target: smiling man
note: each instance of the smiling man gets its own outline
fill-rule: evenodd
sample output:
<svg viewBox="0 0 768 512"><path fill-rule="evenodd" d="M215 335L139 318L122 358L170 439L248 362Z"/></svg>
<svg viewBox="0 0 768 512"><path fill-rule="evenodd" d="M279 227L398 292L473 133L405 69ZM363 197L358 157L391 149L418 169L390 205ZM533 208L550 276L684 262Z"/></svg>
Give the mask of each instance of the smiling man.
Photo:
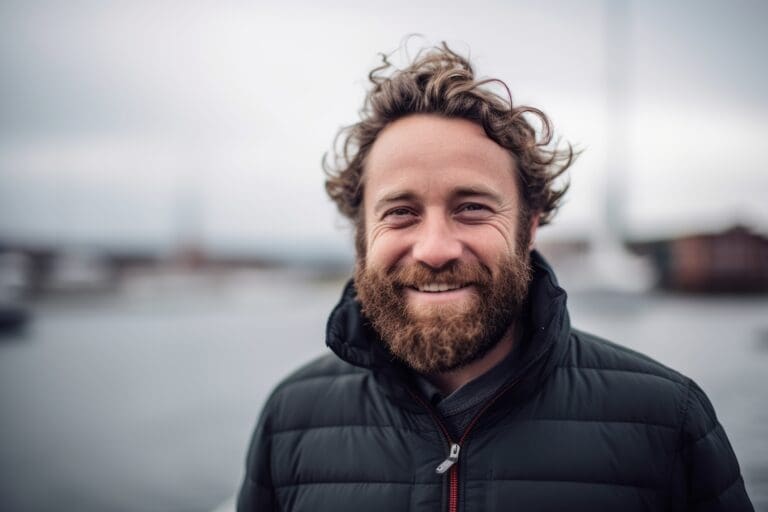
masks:
<svg viewBox="0 0 768 512"><path fill-rule="evenodd" d="M549 120L537 109L518 106L488 89L488 82L476 80L469 62L444 46L423 52L405 69L394 69L386 62L370 74L372 84L360 122L343 132L343 148L328 170L328 194L356 227L356 272L329 319L325 341L333 352L307 365L280 383L268 400L254 433L238 503L239 511L451 511L674 510L699 511L752 510L733 451L706 395L689 379L640 354L575 329L569 323L564 290L559 287L553 271L532 246L538 227L549 222L565 190L553 184L574 159L572 150L552 148Z"/></svg>
<svg viewBox="0 0 768 512"><path fill-rule="evenodd" d="M391 352L419 374L427 376L449 392L498 363L513 348L514 326L526 294L530 273L527 254L537 222L522 215L512 156L486 136L480 126L468 120L446 118L429 114L420 114L399 119L381 131L368 157L363 198L365 251L358 264L355 279L360 302Z"/></svg>

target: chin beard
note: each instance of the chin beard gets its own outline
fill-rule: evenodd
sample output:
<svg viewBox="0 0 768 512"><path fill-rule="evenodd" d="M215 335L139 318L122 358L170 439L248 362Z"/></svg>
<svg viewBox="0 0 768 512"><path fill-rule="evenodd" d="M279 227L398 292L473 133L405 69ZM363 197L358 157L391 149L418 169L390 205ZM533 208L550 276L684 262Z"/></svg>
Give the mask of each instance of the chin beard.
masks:
<svg viewBox="0 0 768 512"><path fill-rule="evenodd" d="M528 253L515 253L500 264L496 275L486 266L478 262L456 262L437 271L419 263L405 267L399 266L386 270L371 268L358 258L355 270L355 284L364 315L368 318L391 354L417 372L424 374L442 373L463 367L481 358L499 342L519 315L526 297L532 273ZM416 308L409 304L406 295L406 288L414 288L429 283L458 283L472 286L471 297L454 303L423 305Z"/></svg>

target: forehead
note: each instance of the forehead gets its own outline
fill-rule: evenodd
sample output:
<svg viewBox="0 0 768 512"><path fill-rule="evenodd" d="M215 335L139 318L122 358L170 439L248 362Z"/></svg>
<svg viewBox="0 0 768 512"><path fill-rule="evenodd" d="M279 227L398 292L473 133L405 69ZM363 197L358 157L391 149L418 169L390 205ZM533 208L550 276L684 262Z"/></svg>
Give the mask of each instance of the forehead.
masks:
<svg viewBox="0 0 768 512"><path fill-rule="evenodd" d="M452 119L431 115L414 115L393 122L380 133L367 158L365 170L364 202L369 205L379 197L403 190L419 195L457 188L478 187L489 188L512 201L517 197L517 182L514 161L510 153L488 137L481 126L464 119Z"/></svg>

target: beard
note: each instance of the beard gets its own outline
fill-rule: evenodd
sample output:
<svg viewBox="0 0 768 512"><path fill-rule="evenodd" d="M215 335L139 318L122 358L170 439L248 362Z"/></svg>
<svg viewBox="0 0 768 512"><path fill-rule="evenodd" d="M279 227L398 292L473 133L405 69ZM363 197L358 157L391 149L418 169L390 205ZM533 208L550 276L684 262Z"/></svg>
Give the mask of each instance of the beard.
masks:
<svg viewBox="0 0 768 512"><path fill-rule="evenodd" d="M528 252L516 251L501 262L495 275L487 266L477 262L455 262L439 270L435 270L421 263L394 267L387 270L367 267L364 258L358 260L355 270L355 282L363 313L370 321L391 354L412 369L421 374L443 373L463 367L481 358L501 340L520 313L527 295L532 273ZM407 300L407 288L417 288L430 283L454 283L472 286L471 295L455 302L414 306Z"/></svg>

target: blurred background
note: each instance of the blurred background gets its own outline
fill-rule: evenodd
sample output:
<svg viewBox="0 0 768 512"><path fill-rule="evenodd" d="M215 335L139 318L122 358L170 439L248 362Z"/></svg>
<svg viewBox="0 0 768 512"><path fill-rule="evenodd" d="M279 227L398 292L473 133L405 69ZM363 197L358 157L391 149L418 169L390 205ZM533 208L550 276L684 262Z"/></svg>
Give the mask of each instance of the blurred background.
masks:
<svg viewBox="0 0 768 512"><path fill-rule="evenodd" d="M759 1L541 1L415 2L395 0L370 6L348 1L310 2L69 1L2 1L0 9L0 509L18 511L229 511L242 476L247 441L266 395L281 376L324 351L324 324L353 263L351 231L325 196L320 162L339 127L355 122L378 52L394 52L410 33L409 52L445 40L458 52L470 53L479 75L502 78L517 102L541 107L551 117L559 135L585 151L571 170L571 191L554 224L540 231L539 249L550 259L568 293L573 324L646 353L694 378L708 393L731 440L756 510L768 511L768 178L765 161L768 76L765 66L767 3Z"/></svg>

